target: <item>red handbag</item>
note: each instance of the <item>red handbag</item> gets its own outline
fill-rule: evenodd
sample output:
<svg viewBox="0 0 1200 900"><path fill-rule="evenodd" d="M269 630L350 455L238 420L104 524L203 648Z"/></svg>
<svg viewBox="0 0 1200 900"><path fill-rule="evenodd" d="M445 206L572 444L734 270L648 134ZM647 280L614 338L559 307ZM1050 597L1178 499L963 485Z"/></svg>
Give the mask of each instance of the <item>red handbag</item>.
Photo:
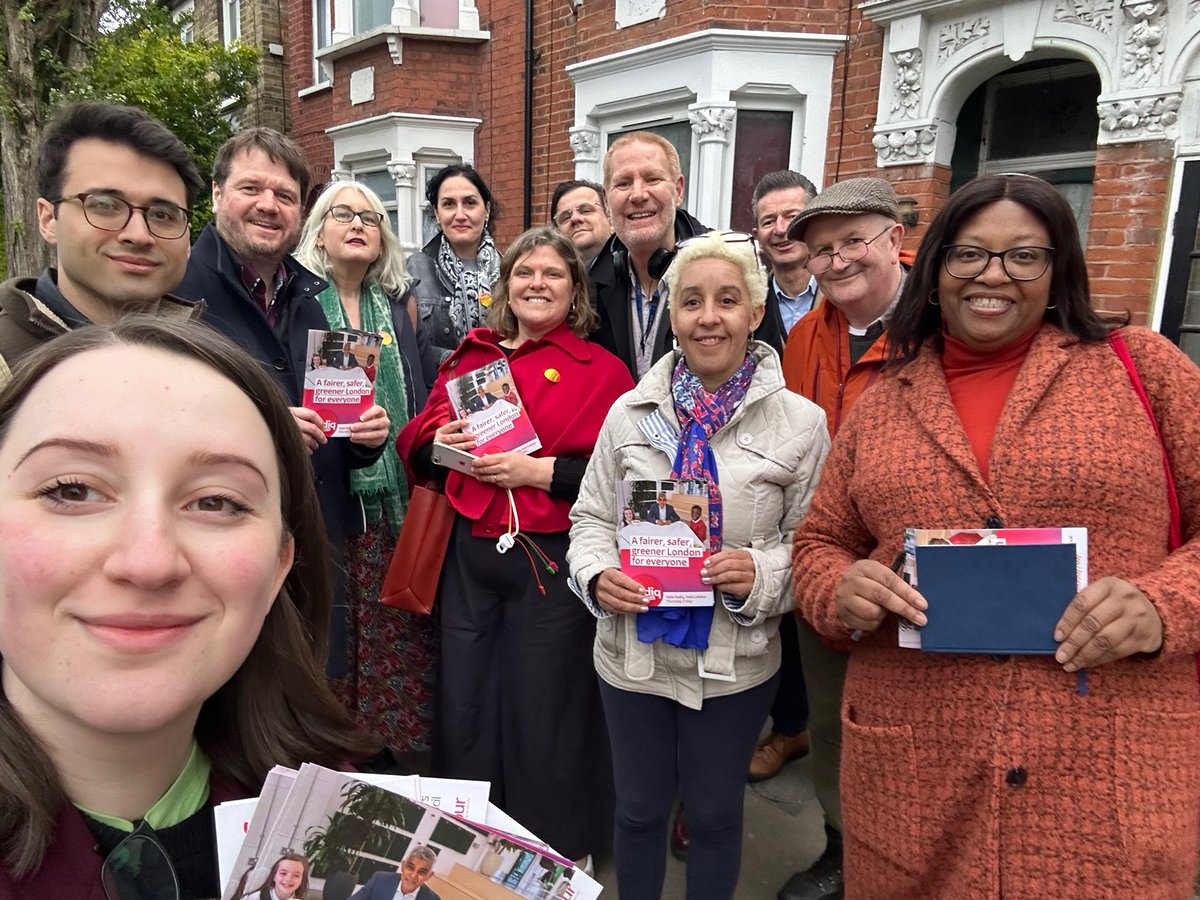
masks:
<svg viewBox="0 0 1200 900"><path fill-rule="evenodd" d="M443 492L418 484L413 489L409 504L382 588L380 602L388 607L409 612L429 615L433 609L449 539L456 513Z"/></svg>

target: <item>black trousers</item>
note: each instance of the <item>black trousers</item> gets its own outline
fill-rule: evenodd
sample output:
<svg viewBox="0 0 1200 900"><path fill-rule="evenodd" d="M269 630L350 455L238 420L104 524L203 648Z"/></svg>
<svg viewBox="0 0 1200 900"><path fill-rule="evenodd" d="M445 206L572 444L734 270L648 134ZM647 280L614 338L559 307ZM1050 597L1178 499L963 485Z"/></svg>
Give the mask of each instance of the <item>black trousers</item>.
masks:
<svg viewBox="0 0 1200 900"><path fill-rule="evenodd" d="M686 900L730 900L734 894L740 867L743 809L747 770L764 717L778 685L778 674L763 684L738 693L705 700L700 710L692 710L668 698L624 690L601 682L601 692L612 740L617 799L614 846L620 900L659 900L665 874L668 818L679 785L688 817L689 841L686 887Z"/></svg>
<svg viewBox="0 0 1200 900"><path fill-rule="evenodd" d="M770 711L772 722L771 730L790 737L800 734L808 727L809 706L799 644L797 620L794 614L784 614L779 621L779 632L781 644L780 684Z"/></svg>
<svg viewBox="0 0 1200 900"><path fill-rule="evenodd" d="M531 535L543 552L559 565L559 574L551 575L518 545L500 555L495 540L472 537L471 522L459 516L452 532L439 587L438 604L441 638L434 768L438 775L491 781L491 800L568 858L576 859L607 846L612 832L611 758L592 657L596 620L566 586L567 532ZM546 593L540 593L533 564Z"/></svg>

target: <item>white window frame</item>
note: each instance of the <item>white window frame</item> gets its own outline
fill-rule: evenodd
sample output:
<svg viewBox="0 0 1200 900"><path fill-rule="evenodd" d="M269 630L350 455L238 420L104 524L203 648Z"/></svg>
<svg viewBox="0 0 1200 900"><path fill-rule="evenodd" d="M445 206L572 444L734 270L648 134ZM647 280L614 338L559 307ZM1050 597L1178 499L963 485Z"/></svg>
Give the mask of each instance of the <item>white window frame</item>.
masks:
<svg viewBox="0 0 1200 900"><path fill-rule="evenodd" d="M333 43L333 29L332 24L334 12L334 5L333 0L313 0L312 7L312 23L313 65L312 80L313 85L322 85L328 82L330 78L321 65L316 55ZM323 26L321 22L320 11L322 7L327 10Z"/></svg>
<svg viewBox="0 0 1200 900"><path fill-rule="evenodd" d="M727 228L730 214L734 136L738 109L773 109L793 112L793 130L789 165L819 184L823 181L832 97L834 55L845 46L845 35L762 32L710 29L567 66L567 72L575 86L575 121L572 133L577 178L602 181L602 162L609 135L642 124L663 124L673 121L692 121L691 172L684 173L686 206L693 215L712 227Z"/></svg>
<svg viewBox="0 0 1200 900"><path fill-rule="evenodd" d="M240 39L241 33L240 24L241 0L221 0L222 22L222 34L224 46L229 46Z"/></svg>

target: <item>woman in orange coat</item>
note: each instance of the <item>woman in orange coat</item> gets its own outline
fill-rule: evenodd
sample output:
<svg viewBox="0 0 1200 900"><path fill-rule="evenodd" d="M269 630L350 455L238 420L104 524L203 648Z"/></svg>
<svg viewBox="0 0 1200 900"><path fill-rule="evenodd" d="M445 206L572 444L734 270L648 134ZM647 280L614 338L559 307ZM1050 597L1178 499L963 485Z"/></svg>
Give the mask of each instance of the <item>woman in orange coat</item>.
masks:
<svg viewBox="0 0 1200 900"><path fill-rule="evenodd" d="M1107 337L1111 328L1090 309L1083 256L1071 210L1050 185L1030 176L992 176L975 180L953 195L926 235L889 330L896 372L862 397L838 434L810 512L794 540L795 591L804 615L822 635L852 647L842 712L846 898L1189 897L1200 825L1200 703L1195 656L1200 647L1200 528L1200 370L1164 339L1142 328L1121 329L1149 395L1163 444ZM896 621L925 622L926 599L889 570L907 528L998 528L1086 526L1091 582L1068 603L1054 628L1055 656L934 655L898 647ZM1182 518L1183 546L1168 553L1168 492L1162 447L1171 461Z"/></svg>

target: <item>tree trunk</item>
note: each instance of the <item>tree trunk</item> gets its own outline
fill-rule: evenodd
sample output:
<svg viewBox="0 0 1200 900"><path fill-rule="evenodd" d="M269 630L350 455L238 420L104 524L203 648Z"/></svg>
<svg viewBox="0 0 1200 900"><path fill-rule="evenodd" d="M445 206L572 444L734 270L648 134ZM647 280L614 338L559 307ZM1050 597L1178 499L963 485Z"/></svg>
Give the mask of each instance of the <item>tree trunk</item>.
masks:
<svg viewBox="0 0 1200 900"><path fill-rule="evenodd" d="M61 85L60 72L81 66L90 56L90 45L109 0L0 0L0 31L6 71L0 79L0 176L3 180L7 260L10 275L36 275L52 258L51 251L40 238L36 222L37 189L35 159L39 137L52 109L52 91Z"/></svg>

